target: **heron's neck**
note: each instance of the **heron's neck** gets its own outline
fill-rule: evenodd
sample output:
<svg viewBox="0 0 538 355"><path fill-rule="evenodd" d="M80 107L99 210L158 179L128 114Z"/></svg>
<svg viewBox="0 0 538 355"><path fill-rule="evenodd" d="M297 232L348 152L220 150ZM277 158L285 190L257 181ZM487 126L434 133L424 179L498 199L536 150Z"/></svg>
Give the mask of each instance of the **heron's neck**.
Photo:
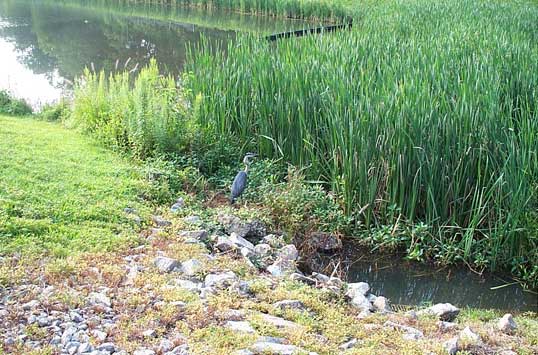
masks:
<svg viewBox="0 0 538 355"><path fill-rule="evenodd" d="M249 168L249 164L247 163L245 163L245 170L244 168L245 173L248 173Z"/></svg>

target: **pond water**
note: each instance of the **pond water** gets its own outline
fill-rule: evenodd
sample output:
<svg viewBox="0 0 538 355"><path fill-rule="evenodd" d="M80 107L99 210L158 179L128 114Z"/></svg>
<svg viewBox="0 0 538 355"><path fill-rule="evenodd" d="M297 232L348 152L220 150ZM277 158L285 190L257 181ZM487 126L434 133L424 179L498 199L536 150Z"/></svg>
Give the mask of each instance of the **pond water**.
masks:
<svg viewBox="0 0 538 355"><path fill-rule="evenodd" d="M70 91L74 79L82 73L85 67L109 70L126 68L131 69L141 67L154 57L166 73L179 74L185 62L187 45L196 45L203 37L206 41L223 43L233 39L238 31L260 34L266 34L304 27L304 22L292 20L277 20L273 18L215 11L211 12L159 5L123 5L114 1L89 0L85 1L35 0L0 0L0 89L8 89L17 96L25 98L35 106L54 101Z"/></svg>
<svg viewBox="0 0 538 355"><path fill-rule="evenodd" d="M391 256L374 255L352 243L347 243L342 254L334 255L319 256L314 262L315 267L327 273L331 273L337 266L341 276L349 282L356 282L365 281L370 285L372 293L385 296L394 304L411 306L424 304L449 302L460 307L472 307L486 309L496 309L513 312L538 311L538 295L534 292L526 291L507 277L491 274L479 275L466 267L440 269L433 266L406 261L399 257Z"/></svg>

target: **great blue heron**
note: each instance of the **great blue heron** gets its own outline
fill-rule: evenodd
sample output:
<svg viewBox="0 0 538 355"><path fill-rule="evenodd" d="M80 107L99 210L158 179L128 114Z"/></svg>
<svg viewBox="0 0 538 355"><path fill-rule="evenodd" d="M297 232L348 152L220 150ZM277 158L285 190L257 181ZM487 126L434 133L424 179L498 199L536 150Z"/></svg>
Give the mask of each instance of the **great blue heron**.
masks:
<svg viewBox="0 0 538 355"><path fill-rule="evenodd" d="M254 153L247 153L244 157L243 162L245 165L245 170L239 171L234 180L231 187L231 191L230 202L233 204L238 197L242 194L245 189L247 185L248 170L252 159L258 155Z"/></svg>

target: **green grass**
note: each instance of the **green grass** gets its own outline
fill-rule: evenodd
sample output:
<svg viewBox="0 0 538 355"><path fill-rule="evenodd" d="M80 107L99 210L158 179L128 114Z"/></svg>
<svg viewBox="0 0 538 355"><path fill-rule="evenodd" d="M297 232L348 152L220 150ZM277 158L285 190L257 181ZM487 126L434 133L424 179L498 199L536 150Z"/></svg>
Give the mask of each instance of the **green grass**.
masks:
<svg viewBox="0 0 538 355"><path fill-rule="evenodd" d="M390 236L404 224L421 222L432 228L427 236L406 236L408 251L447 261L466 261L482 267L508 265L519 257L528 263L538 245L532 213L537 207L538 155L538 5L526 2L447 0L438 1L414 0L359 4L353 9L362 16L352 31L267 43L251 36L229 45L225 54L207 50L193 51L188 62L193 73L192 91L203 96L199 118L201 124L224 137L229 136L268 157L281 157L296 165L306 167L310 178L324 180L327 187L343 198L346 213L354 217L358 226L379 228L387 225Z"/></svg>
<svg viewBox="0 0 538 355"><path fill-rule="evenodd" d="M71 255L80 251L97 251L112 250L136 237L136 227L122 210L126 207L142 208L137 195L144 190L144 185L136 167L118 156L96 145L89 139L56 124L36 121L28 118L9 118L0 115L0 255L18 252L59 256Z"/></svg>

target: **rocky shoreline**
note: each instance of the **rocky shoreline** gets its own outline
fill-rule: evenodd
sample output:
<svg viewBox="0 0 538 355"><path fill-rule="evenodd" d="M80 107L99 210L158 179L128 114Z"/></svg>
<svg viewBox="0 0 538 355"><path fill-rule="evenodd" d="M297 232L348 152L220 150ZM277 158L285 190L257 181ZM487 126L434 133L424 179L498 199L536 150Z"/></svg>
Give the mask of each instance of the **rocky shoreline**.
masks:
<svg viewBox="0 0 538 355"><path fill-rule="evenodd" d="M281 235L269 233L263 223L255 220L245 222L232 214L220 214L216 221L220 229L209 231L199 216L191 215L170 220L159 216L152 216L153 227L143 233L145 243L113 254L103 254L77 261L78 265L64 265L55 269L45 265L29 271L21 283L11 285L2 290L0 302L0 337L4 352L25 354L41 350L59 354L88 354L97 355L120 354L148 355L159 354L172 355L232 353L238 355L269 354L316 354L320 353L359 354L362 348L370 346L372 334L386 334L399 346L421 349L423 354L441 353L454 354L463 350L478 354L517 354L518 347L538 352L538 344L527 344L518 334L518 326L510 313L478 328L456 322L461 310L449 303L403 312L394 312L387 297L372 294L367 282L347 283L336 277L317 273L305 275L297 268L299 253L295 245L287 243ZM197 332L209 329L231 336L228 345L207 345ZM358 327L348 334L360 333L364 337L330 333L329 329L319 323L327 322L332 315L348 327ZM337 248L339 242L321 234L317 244L323 249ZM172 215L183 208L183 200L178 200L171 208ZM136 210L126 209L127 213L137 220Z"/></svg>

